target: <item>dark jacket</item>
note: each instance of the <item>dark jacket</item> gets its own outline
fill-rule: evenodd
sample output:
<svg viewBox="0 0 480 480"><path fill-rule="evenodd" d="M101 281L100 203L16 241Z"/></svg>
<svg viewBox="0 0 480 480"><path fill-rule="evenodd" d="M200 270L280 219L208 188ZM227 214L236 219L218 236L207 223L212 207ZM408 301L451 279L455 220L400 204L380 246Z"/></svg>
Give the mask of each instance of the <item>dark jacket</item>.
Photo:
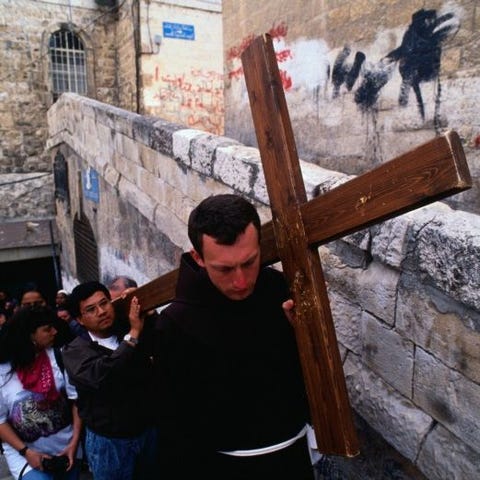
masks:
<svg viewBox="0 0 480 480"><path fill-rule="evenodd" d="M182 257L175 301L162 311L156 324L154 358L162 403L159 419L159 430L170 446L176 441L178 448L214 450L254 449L280 443L297 435L308 420L308 410L302 374L293 330L282 310L282 302L290 296L282 274L270 268L261 269L254 292L245 300L233 301L222 295L210 281L205 270L197 265L188 253Z"/></svg>
<svg viewBox="0 0 480 480"><path fill-rule="evenodd" d="M153 426L153 388L152 367L150 359L145 355L140 346L134 348L125 342L121 342L119 347L113 351L100 345L96 342L79 337L64 347L63 354L64 363L71 382L77 389L79 415L89 429L103 436L124 438L138 435L148 427Z"/></svg>

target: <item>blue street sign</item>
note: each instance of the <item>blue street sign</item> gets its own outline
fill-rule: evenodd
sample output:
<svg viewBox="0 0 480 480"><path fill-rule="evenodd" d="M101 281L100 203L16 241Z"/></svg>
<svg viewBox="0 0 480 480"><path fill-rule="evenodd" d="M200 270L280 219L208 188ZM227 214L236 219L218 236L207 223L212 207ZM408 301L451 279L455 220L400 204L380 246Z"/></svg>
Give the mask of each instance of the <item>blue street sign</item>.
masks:
<svg viewBox="0 0 480 480"><path fill-rule="evenodd" d="M195 32L194 25L181 24L177 23L167 22L163 22L163 36L166 38L173 38L189 40L195 40Z"/></svg>
<svg viewBox="0 0 480 480"><path fill-rule="evenodd" d="M95 170L89 167L83 171L83 189L84 197L91 200L96 203L99 203L99 183L98 174Z"/></svg>

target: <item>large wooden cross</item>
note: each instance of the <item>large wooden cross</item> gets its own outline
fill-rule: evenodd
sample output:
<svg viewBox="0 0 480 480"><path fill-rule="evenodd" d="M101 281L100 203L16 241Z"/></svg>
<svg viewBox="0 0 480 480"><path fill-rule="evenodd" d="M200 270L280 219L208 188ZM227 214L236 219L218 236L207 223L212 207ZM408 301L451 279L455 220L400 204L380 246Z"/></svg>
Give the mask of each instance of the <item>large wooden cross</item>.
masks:
<svg viewBox="0 0 480 480"><path fill-rule="evenodd" d="M262 226L262 264L272 264L280 259L296 305L295 330L318 448L321 453L351 456L356 455L359 450L324 279L317 249L321 245L385 220L470 188L472 181L458 134L452 131L349 181L314 199L307 201L293 134L274 50L269 34L256 38L242 55L242 59L249 98L272 211L272 221ZM168 303L174 298L178 269L143 285L134 292L145 311Z"/></svg>

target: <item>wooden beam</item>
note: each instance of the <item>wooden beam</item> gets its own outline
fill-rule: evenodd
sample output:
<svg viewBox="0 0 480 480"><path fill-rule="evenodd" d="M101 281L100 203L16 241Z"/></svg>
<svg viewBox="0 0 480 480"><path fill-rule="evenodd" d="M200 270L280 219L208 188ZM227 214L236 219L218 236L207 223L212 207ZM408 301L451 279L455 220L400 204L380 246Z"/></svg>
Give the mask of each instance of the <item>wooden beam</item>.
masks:
<svg viewBox="0 0 480 480"><path fill-rule="evenodd" d="M318 253L308 242L300 206L306 203L307 199L283 88L270 35L256 38L242 54L242 60L248 94L272 212L272 221L276 244L286 278L295 303L295 318L294 327L317 445L320 452L329 454L353 456L359 453L359 447L349 400L325 283ZM337 197L337 203L341 203L341 197Z"/></svg>
<svg viewBox="0 0 480 480"><path fill-rule="evenodd" d="M372 225L426 205L471 188L472 183L460 139L455 131L451 131L387 162L365 174L354 178L324 194L300 206L309 245L319 246ZM135 291L145 311L167 304L174 298L178 270L173 270L141 286ZM262 263L268 266L280 260L274 237L273 225L271 221L262 225ZM355 226L351 226L351 215L358 215L362 220ZM398 188L408 191L409 199L404 195L397 197ZM344 198L340 204L335 200L339 194ZM375 191L375 198L368 195Z"/></svg>

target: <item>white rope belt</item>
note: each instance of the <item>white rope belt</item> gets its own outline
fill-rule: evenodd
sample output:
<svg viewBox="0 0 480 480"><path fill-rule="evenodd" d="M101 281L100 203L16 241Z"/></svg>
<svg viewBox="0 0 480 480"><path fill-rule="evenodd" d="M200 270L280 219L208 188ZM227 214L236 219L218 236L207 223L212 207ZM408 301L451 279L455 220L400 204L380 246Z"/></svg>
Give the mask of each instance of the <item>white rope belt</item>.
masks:
<svg viewBox="0 0 480 480"><path fill-rule="evenodd" d="M283 442L274 445L256 449L246 450L220 451L218 452L220 453L233 456L244 457L252 456L261 455L274 452L279 450L284 449L290 446L305 435L307 430L307 426L304 426L300 432L294 437Z"/></svg>

